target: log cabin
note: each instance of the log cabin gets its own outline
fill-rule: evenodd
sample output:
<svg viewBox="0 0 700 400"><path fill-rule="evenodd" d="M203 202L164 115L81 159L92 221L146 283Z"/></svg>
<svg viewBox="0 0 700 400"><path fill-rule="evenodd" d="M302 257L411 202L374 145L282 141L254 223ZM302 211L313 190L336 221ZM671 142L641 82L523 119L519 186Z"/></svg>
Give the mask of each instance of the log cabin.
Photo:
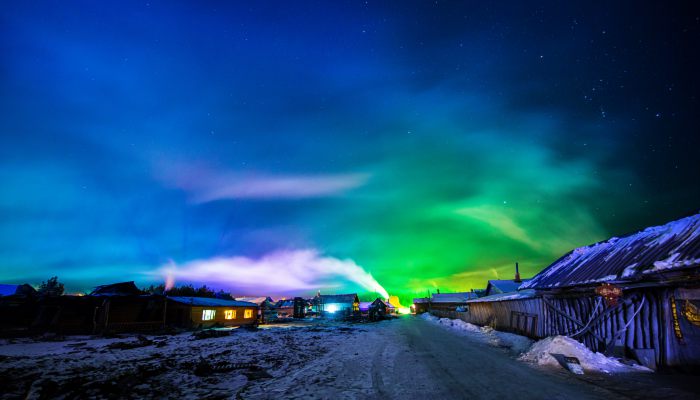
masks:
<svg viewBox="0 0 700 400"><path fill-rule="evenodd" d="M259 306L255 303L240 301L211 298L191 297L168 297L168 307L166 319L167 325L177 326L187 328L204 328L216 326L229 326L256 325L258 322L258 316Z"/></svg>

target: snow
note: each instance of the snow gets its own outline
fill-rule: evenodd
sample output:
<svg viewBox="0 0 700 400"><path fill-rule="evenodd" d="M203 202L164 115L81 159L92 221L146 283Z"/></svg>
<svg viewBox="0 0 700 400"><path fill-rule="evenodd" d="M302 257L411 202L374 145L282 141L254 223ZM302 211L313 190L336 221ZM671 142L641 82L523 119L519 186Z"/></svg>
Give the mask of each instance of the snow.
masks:
<svg viewBox="0 0 700 400"><path fill-rule="evenodd" d="M531 289L527 289L519 291L504 293L497 294L491 295L468 301L468 303L491 302L496 301L500 301L521 300L533 298L535 297L535 290Z"/></svg>
<svg viewBox="0 0 700 400"><path fill-rule="evenodd" d="M560 367L559 363L551 354L561 354L565 356L574 357L580 361L581 365L586 372L593 372L612 373L652 371L642 366L623 364L617 359L592 351L581 343L569 337L563 336L556 336L543 339L533 344L529 350L520 356L520 360L534 363L538 365Z"/></svg>
<svg viewBox="0 0 700 400"><path fill-rule="evenodd" d="M533 341L525 336L495 330L488 326L482 327L457 319L442 318L438 318L427 313L423 313L420 317L431 322L439 324L454 331L470 336L470 338L492 346L505 349L510 353L514 355L518 355L528 350Z"/></svg>
<svg viewBox="0 0 700 400"><path fill-rule="evenodd" d="M574 339L564 336L549 337L536 342L524 336L495 330L488 326L480 327L458 319L440 318L425 313L420 316L426 320L467 335L471 338L496 347L507 349L510 354L518 356L520 360L534 363L538 365L561 367L558 361L550 354L561 354L565 356L576 357L580 362L584 370L588 372L598 372L609 373L651 371L645 367L637 365L630 365L624 364L618 360L590 350L584 345Z"/></svg>
<svg viewBox="0 0 700 400"><path fill-rule="evenodd" d="M674 221L661 226L651 227L639 232L620 238L614 237L602 242L574 249L567 255L548 267L529 281L520 286L520 289L554 287L564 285L569 286L617 280L619 278L630 280L641 277L645 274L675 268L700 265L700 260L696 245L700 240L700 213L692 216ZM599 276L600 263L619 261L623 267L605 276ZM589 279L577 281L570 280L571 276L582 276ZM666 246L663 252L659 253L660 246Z"/></svg>
<svg viewBox="0 0 700 400"><path fill-rule="evenodd" d="M320 372L331 360L318 358L346 342L356 346L361 345L347 339L352 336L359 340L361 328L341 323L320 321L267 326L254 331L243 328L215 330L223 336L199 339L189 332L172 335L123 335L113 338L90 336L73 336L46 341L50 338L0 340L0 376L13 376L12 381L3 380L4 384L0 398L92 398L121 397L141 398L230 398L232 394L248 390L266 381L259 376L283 377L313 361Z"/></svg>

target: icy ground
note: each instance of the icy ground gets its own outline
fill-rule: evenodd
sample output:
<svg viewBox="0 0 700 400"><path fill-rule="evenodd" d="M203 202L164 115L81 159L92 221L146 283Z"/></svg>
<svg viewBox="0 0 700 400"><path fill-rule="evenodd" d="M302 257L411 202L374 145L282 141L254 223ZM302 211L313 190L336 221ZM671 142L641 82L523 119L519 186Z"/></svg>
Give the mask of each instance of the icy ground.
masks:
<svg viewBox="0 0 700 400"><path fill-rule="evenodd" d="M541 366L517 360L516 353L526 342L500 333L454 323L427 321L419 317L409 316L372 324L310 323L291 324L253 331L239 329L220 337L198 338L189 333L167 336L127 336L120 338L70 337L60 341L35 341L27 339L0 342L0 398L73 398L272 399L499 399L516 397L520 400L535 399L671 398L675 400L699 398L692 376L667 377L648 373L605 374L576 376L560 368ZM475 328L479 334L468 333Z"/></svg>

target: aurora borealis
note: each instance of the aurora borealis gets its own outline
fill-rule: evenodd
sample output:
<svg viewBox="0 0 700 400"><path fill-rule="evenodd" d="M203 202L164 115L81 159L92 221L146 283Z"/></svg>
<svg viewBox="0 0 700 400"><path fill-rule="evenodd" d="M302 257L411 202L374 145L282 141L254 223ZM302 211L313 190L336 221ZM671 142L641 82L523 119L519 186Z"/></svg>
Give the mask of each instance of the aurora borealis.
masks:
<svg viewBox="0 0 700 400"><path fill-rule="evenodd" d="M698 209L700 196L698 83L700 36L700 13L697 6L639 3L592 5L455 2L153 2L20 2L4 4L0 14L0 187L0 283L35 283L57 274L71 292L114 281L135 280L140 285L163 282L165 270L177 269L176 282L204 283L240 294L280 295L368 289L360 269L403 300L439 288L444 291L484 287L487 279L511 277L516 260L528 278L572 248L674 219Z"/></svg>

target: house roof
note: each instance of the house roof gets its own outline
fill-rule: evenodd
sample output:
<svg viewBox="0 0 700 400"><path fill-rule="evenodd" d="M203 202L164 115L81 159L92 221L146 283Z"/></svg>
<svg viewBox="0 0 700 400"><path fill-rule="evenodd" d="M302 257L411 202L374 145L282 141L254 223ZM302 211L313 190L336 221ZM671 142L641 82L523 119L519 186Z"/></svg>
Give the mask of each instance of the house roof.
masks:
<svg viewBox="0 0 700 400"><path fill-rule="evenodd" d="M288 300L279 300L275 305L275 307L294 307L294 300L286 299Z"/></svg>
<svg viewBox="0 0 700 400"><path fill-rule="evenodd" d="M700 266L700 213L659 226L650 227L638 232L621 237L614 237L604 241L575 249L565 255L542 271L529 281L520 286L520 289L532 288L545 289L581 286L604 282L632 282L647 279L658 273Z"/></svg>
<svg viewBox="0 0 700 400"><path fill-rule="evenodd" d="M504 293L516 291L523 283L530 280L523 280L520 282L516 282L513 280L489 280L487 285L487 289L486 291L490 294Z"/></svg>
<svg viewBox="0 0 700 400"><path fill-rule="evenodd" d="M193 297L184 297L176 296L170 297L169 295L168 299L179 303L196 306L213 307L257 307L258 305L254 303L243 301L231 300L219 299L215 298Z"/></svg>
<svg viewBox="0 0 700 400"><path fill-rule="evenodd" d="M536 294L535 289L527 289L513 292L501 293L487 296L467 301L469 303L492 302L508 301L515 300L521 300L525 299L534 298Z"/></svg>
<svg viewBox="0 0 700 400"><path fill-rule="evenodd" d="M427 303L429 302L429 298L414 298L413 300L413 304Z"/></svg>
<svg viewBox="0 0 700 400"><path fill-rule="evenodd" d="M462 303L468 300L472 299L477 298L476 294L472 292L457 292L455 293L437 293L432 295L431 302L434 303Z"/></svg>
<svg viewBox="0 0 700 400"><path fill-rule="evenodd" d="M94 288L94 290L89 294L92 296L114 296L137 295L141 295L142 291L136 287L134 281L126 281L128 282L123 282L105 285L101 285Z"/></svg>
<svg viewBox="0 0 700 400"><path fill-rule="evenodd" d="M360 302L359 305L359 309L363 311L364 311L368 310L373 303L374 302Z"/></svg>
<svg viewBox="0 0 700 400"><path fill-rule="evenodd" d="M274 303L272 299L268 296L268 297L263 296L261 297L243 297L235 298L236 301L240 301L254 303L257 305L261 305L262 303L267 302L271 304Z"/></svg>
<svg viewBox="0 0 700 400"><path fill-rule="evenodd" d="M320 299L324 304L331 303L350 303L359 302L359 299L356 293L352 293L348 294L324 295L320 295Z"/></svg>
<svg viewBox="0 0 700 400"><path fill-rule="evenodd" d="M37 291L31 286L27 284L0 284L0 296L24 295L33 294Z"/></svg>

